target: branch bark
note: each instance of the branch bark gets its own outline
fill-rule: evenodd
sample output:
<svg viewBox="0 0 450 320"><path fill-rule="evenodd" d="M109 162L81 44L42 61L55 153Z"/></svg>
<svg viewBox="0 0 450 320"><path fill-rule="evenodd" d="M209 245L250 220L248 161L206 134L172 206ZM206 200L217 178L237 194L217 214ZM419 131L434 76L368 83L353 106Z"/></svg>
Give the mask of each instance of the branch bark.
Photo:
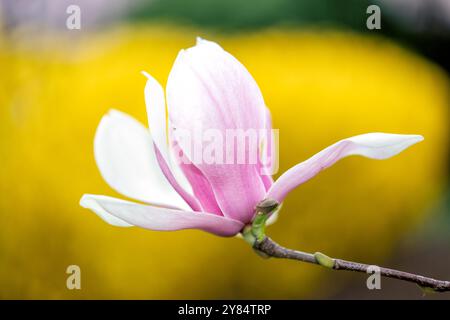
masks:
<svg viewBox="0 0 450 320"><path fill-rule="evenodd" d="M336 270L342 270L366 273L371 265L339 259L331 258L319 252L313 254L286 248L280 245L265 235L262 240L254 242L253 247L256 250L270 257L296 260L309 263L320 265ZM443 292L450 291L450 281L437 280L435 279L393 269L380 267L380 275L388 278L392 278L409 282L414 283L426 290L430 289L436 292Z"/></svg>

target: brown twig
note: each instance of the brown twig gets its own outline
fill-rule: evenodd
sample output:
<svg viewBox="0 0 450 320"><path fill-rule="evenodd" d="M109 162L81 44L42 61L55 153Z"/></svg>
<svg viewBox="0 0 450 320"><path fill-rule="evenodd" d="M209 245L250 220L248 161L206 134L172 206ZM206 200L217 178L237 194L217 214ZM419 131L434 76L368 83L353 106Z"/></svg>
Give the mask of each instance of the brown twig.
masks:
<svg viewBox="0 0 450 320"><path fill-rule="evenodd" d="M370 265L339 259L331 258L321 253L312 254L286 248L278 244L268 237L265 236L261 241L255 241L253 247L258 251L270 257L289 259L320 265L336 270L342 270L367 273L370 267ZM424 289L430 289L437 292L443 292L450 291L450 281L437 280L419 275L382 267L378 267L381 276L392 278L414 283Z"/></svg>

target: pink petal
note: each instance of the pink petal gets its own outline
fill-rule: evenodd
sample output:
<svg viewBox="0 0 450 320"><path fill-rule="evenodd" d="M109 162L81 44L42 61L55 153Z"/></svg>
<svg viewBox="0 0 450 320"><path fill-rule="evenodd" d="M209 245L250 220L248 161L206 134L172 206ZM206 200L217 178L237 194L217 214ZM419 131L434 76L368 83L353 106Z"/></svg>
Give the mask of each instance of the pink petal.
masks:
<svg viewBox="0 0 450 320"><path fill-rule="evenodd" d="M189 205L194 211L201 211L201 207L197 199L186 191L178 182L172 173L171 169L158 148L155 143L154 147L157 161L161 170L171 185L175 190Z"/></svg>
<svg viewBox="0 0 450 320"><path fill-rule="evenodd" d="M219 215L223 215L219 206L217 202L210 183L203 174L194 164L190 163L181 163L180 165L182 169L189 181L195 186L194 190L194 194L200 203L203 211L213 213Z"/></svg>
<svg viewBox="0 0 450 320"><path fill-rule="evenodd" d="M234 236L245 226L240 222L235 220L212 214L191 212L139 204L106 196L85 194L80 201L80 205L93 211L107 222L122 226L136 226L151 230L164 231L172 231L186 229L199 229L220 236Z"/></svg>
<svg viewBox="0 0 450 320"><path fill-rule="evenodd" d="M264 146L262 150L263 154L263 158L261 161L259 168L262 180L267 192L273 184L272 174L274 169L275 163L274 155L272 153L274 150L274 139L272 131L272 121L270 111L268 108L266 108L265 129L266 134L264 142Z"/></svg>
<svg viewBox="0 0 450 320"><path fill-rule="evenodd" d="M265 106L263 98L257 84L242 64L216 44L205 40L200 40L195 47L180 52L169 76L167 87L167 98L170 122L175 129L189 132L191 136L195 137L195 130L203 130L216 129L221 131L225 137L226 129L260 130L265 128ZM207 164L188 155L191 160L209 182L219 206L224 215L240 221L247 222L253 217L255 205L263 198L266 191L260 176L257 163L235 164ZM183 141L178 141L181 149L185 151L192 148Z"/></svg>
<svg viewBox="0 0 450 320"><path fill-rule="evenodd" d="M406 135L379 133L370 133L349 138L338 142L323 150L309 159L291 168L280 176L271 187L266 197L274 199L281 203L289 192L301 184L307 181L316 175L321 171L329 167L344 157L351 155L358 155L373 159L386 159L399 153L414 144L423 140L423 137L419 135Z"/></svg>
<svg viewBox="0 0 450 320"><path fill-rule="evenodd" d="M218 205L210 183L200 170L188 159L179 146L176 141L173 141L174 150L178 150L179 156L182 161L178 164L182 170L185 175L195 188L193 189L195 197L199 201L203 212L209 212L220 215L223 215Z"/></svg>

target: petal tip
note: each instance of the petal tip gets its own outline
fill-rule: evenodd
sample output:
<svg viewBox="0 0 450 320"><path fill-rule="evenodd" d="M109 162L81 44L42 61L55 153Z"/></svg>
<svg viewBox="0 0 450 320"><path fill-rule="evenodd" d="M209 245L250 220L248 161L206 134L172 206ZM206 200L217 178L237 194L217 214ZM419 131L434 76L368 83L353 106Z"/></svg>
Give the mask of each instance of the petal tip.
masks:
<svg viewBox="0 0 450 320"><path fill-rule="evenodd" d="M205 40L199 36L197 36L196 39L196 45L200 45L200 44L204 43Z"/></svg>
<svg viewBox="0 0 450 320"><path fill-rule="evenodd" d="M106 197L97 195L88 194L84 194L81 198L79 202L80 206L93 212L103 220L109 224L114 226L121 227L129 227L134 226L127 222L113 215L108 212L99 204L97 200Z"/></svg>
<svg viewBox="0 0 450 320"><path fill-rule="evenodd" d="M81 198L80 197L79 205L84 208L88 208L88 200L89 202L88 196L90 195L86 194L83 194Z"/></svg>
<svg viewBox="0 0 450 320"><path fill-rule="evenodd" d="M407 135L409 139L407 139L408 143L407 141L408 146L407 147L411 146L415 144L423 141L424 139L425 138L421 135Z"/></svg>
<svg viewBox="0 0 450 320"><path fill-rule="evenodd" d="M190 49L198 48L199 49L222 49L222 47L220 45L213 41L207 40L198 36L196 38L196 45L193 47L186 50L190 51Z"/></svg>
<svg viewBox="0 0 450 320"><path fill-rule="evenodd" d="M96 137L99 132L103 132L101 131L106 128L104 127L112 122L110 121L112 121L126 117L126 114L116 109L112 108L105 113L101 119L97 128L97 132ZM95 142L95 137L94 140Z"/></svg>
<svg viewBox="0 0 450 320"><path fill-rule="evenodd" d="M107 113L104 115L107 117L115 117L123 115L124 114L120 111L116 109L112 108L110 109L109 109Z"/></svg>
<svg viewBox="0 0 450 320"><path fill-rule="evenodd" d="M155 84L159 85L159 82L149 73L145 71L140 71L142 72L140 73L146 77L148 81L147 80L147 84Z"/></svg>

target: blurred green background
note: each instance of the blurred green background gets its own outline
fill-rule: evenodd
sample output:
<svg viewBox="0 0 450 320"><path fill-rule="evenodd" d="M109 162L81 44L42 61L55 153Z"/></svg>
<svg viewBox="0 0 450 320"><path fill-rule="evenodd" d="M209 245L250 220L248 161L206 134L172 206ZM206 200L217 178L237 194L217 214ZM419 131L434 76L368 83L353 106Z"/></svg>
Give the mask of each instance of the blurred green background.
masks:
<svg viewBox="0 0 450 320"><path fill-rule="evenodd" d="M100 118L111 108L122 110L146 123L143 89L146 81L139 71L146 70L164 84L178 50L194 45L196 35L218 42L245 65L255 78L273 115L274 127L280 130L280 173L341 138L372 131L423 134L426 140L392 159L380 162L356 157L344 160L293 192L286 200L277 223L267 233L281 244L307 251L321 251L337 257L388 266L450 280L450 223L448 181L449 105L448 55L450 10L444 1L377 1L382 13L382 30L369 31L366 27L368 1L304 1L285 0L209 1L203 0L105 1L0 0L0 298L50 299L127 298L143 299L284 298L449 298L448 294L425 296L413 285L387 280L382 280L382 291L366 290L364 275L336 273L313 266L289 261L260 259L241 239L216 237L199 231L164 233L111 227L77 204L83 192L117 196L101 178L93 159L93 137ZM65 25L68 4L78 4L81 9L82 30L68 30ZM66 289L66 267L72 264L80 265L82 290Z"/></svg>

